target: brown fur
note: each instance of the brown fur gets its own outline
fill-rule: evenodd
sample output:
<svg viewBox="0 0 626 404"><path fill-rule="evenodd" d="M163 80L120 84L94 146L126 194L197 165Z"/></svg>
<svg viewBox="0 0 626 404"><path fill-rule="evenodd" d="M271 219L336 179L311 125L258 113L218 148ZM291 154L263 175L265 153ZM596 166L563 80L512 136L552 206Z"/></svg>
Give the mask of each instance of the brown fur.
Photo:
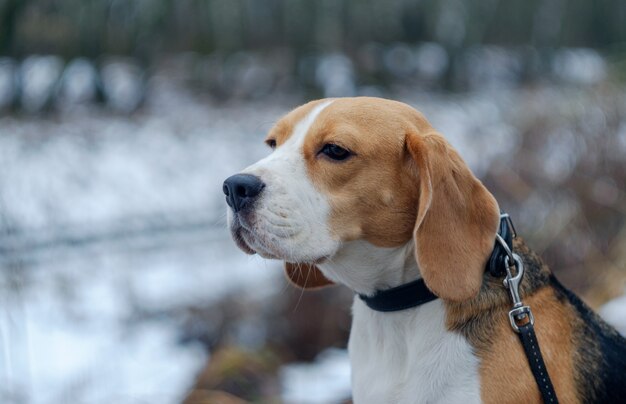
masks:
<svg viewBox="0 0 626 404"><path fill-rule="evenodd" d="M481 392L483 403L526 403L541 402L538 387L533 377L520 341L511 328L507 318L507 309L503 307L488 326L493 334L493 343L484 349L477 350L477 354L480 358ZM525 303L531 305L535 317L537 338L549 373L560 401L564 403L580 403L574 383L574 371L573 344L571 340L572 324L575 320L573 313L557 302L556 296L551 288L545 287L534 295L525 299Z"/></svg>
<svg viewBox="0 0 626 404"><path fill-rule="evenodd" d="M307 116L316 106L322 102L322 100L316 100L300 106L291 111L279 120L270 131L266 137L265 141L274 140L277 147L284 143L292 134L295 126Z"/></svg>
<svg viewBox="0 0 626 404"><path fill-rule="evenodd" d="M433 133L422 136L411 134L407 137L407 146L414 160L417 164L420 178L420 198L418 215L415 223L414 238L416 245L416 256L423 279L431 290L441 298L456 301L463 301L476 296L480 289L485 265L493 246L494 237L499 221L498 205L494 198L470 171L461 158L441 135Z"/></svg>
<svg viewBox="0 0 626 404"><path fill-rule="evenodd" d="M411 238L417 211L418 192L414 177L407 172L408 157L404 146L406 133L428 125L425 119L414 110L397 102L382 100L372 103L370 98L336 99L329 107L322 111L310 129L310 136L305 141L303 152L309 174L314 184L329 199L332 210L329 225L334 236L343 241L363 239L379 247L394 247L405 243ZM318 151L327 143L336 144L351 151L355 155L341 163L318 155Z"/></svg>
<svg viewBox="0 0 626 404"><path fill-rule="evenodd" d="M297 264L285 262L285 272L289 280L295 285L304 289L312 289L330 285L334 283L327 279L316 266L311 264L297 263Z"/></svg>

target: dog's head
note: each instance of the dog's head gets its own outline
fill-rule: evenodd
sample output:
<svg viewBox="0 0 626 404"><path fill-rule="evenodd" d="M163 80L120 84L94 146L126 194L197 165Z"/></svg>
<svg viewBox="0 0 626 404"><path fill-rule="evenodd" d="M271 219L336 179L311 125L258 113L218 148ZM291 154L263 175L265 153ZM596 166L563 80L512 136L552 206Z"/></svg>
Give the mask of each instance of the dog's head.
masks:
<svg viewBox="0 0 626 404"><path fill-rule="evenodd" d="M300 287L314 287L332 283L316 268L337 255L350 242L359 240L376 247L399 247L412 240L419 270L428 287L441 298L459 301L474 297L480 289L485 263L493 247L499 214L497 203L442 135L438 134L421 114L405 104L381 99L361 97L313 101L290 112L270 130L265 142L274 150L270 155L224 182L224 192L229 206L228 221L233 238L241 249L250 254L257 253L263 257L285 260L288 277Z"/></svg>

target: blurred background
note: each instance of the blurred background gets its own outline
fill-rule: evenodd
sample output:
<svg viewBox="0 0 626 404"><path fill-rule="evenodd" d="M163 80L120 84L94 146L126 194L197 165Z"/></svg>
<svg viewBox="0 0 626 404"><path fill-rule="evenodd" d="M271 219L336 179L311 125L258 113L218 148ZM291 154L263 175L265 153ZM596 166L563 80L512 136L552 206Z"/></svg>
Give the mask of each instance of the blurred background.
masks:
<svg viewBox="0 0 626 404"><path fill-rule="evenodd" d="M274 122L295 106L319 97L372 95L402 100L421 110L438 130L445 134L513 218L519 231L565 283L626 334L626 194L626 3L620 0L466 1L456 0L205 0L0 0L0 403L339 403L349 398L349 368L345 349L349 327L350 290L340 287L305 294L286 285L280 264L242 254L228 237L221 183L225 178L270 152L261 141Z"/></svg>

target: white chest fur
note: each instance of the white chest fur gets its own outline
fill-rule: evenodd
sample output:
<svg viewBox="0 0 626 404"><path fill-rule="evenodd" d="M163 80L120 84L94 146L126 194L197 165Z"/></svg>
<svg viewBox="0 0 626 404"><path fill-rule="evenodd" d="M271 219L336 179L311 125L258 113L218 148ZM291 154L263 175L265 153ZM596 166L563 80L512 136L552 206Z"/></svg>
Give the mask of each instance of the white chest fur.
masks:
<svg viewBox="0 0 626 404"><path fill-rule="evenodd" d="M376 404L459 403L468 404L480 402L480 385L478 369L478 359L473 355L471 347L463 337L455 333L447 331L445 327L445 311L442 301L436 300L413 309L389 313L376 312L369 308L356 296L353 308L353 321L349 344L352 373L353 397L355 404Z"/></svg>

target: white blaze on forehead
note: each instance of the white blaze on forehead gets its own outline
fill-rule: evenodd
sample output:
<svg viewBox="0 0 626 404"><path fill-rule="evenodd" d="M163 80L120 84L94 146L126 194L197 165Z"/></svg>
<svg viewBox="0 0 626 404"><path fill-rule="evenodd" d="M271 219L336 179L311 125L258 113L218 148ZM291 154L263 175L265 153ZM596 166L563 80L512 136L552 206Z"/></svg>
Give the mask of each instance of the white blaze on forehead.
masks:
<svg viewBox="0 0 626 404"><path fill-rule="evenodd" d="M296 147L300 147L303 145L306 135L320 113L328 106L334 101L332 100L328 100L314 107L312 111L301 121L294 127L294 131L292 135L285 144L285 146L290 143Z"/></svg>
<svg viewBox="0 0 626 404"><path fill-rule="evenodd" d="M258 218L257 229L260 236L268 236L273 240L273 244L281 250L281 258L295 262L306 262L334 254L339 244L331 235L327 224L330 208L327 198L315 188L308 175L302 148L309 130L321 112L334 101L330 100L317 105L299 122L295 125L291 136L270 155L247 168L242 172L258 176L266 186L256 206L256 213ZM274 226L273 222L280 222L280 226Z"/></svg>
<svg viewBox="0 0 626 404"><path fill-rule="evenodd" d="M277 162L289 158L293 158L302 155L302 148L306 136L310 128L320 113L334 101L330 100L322 103L316 106L299 122L295 125L292 133L285 143L277 148L274 153L245 169L243 173L253 173Z"/></svg>

